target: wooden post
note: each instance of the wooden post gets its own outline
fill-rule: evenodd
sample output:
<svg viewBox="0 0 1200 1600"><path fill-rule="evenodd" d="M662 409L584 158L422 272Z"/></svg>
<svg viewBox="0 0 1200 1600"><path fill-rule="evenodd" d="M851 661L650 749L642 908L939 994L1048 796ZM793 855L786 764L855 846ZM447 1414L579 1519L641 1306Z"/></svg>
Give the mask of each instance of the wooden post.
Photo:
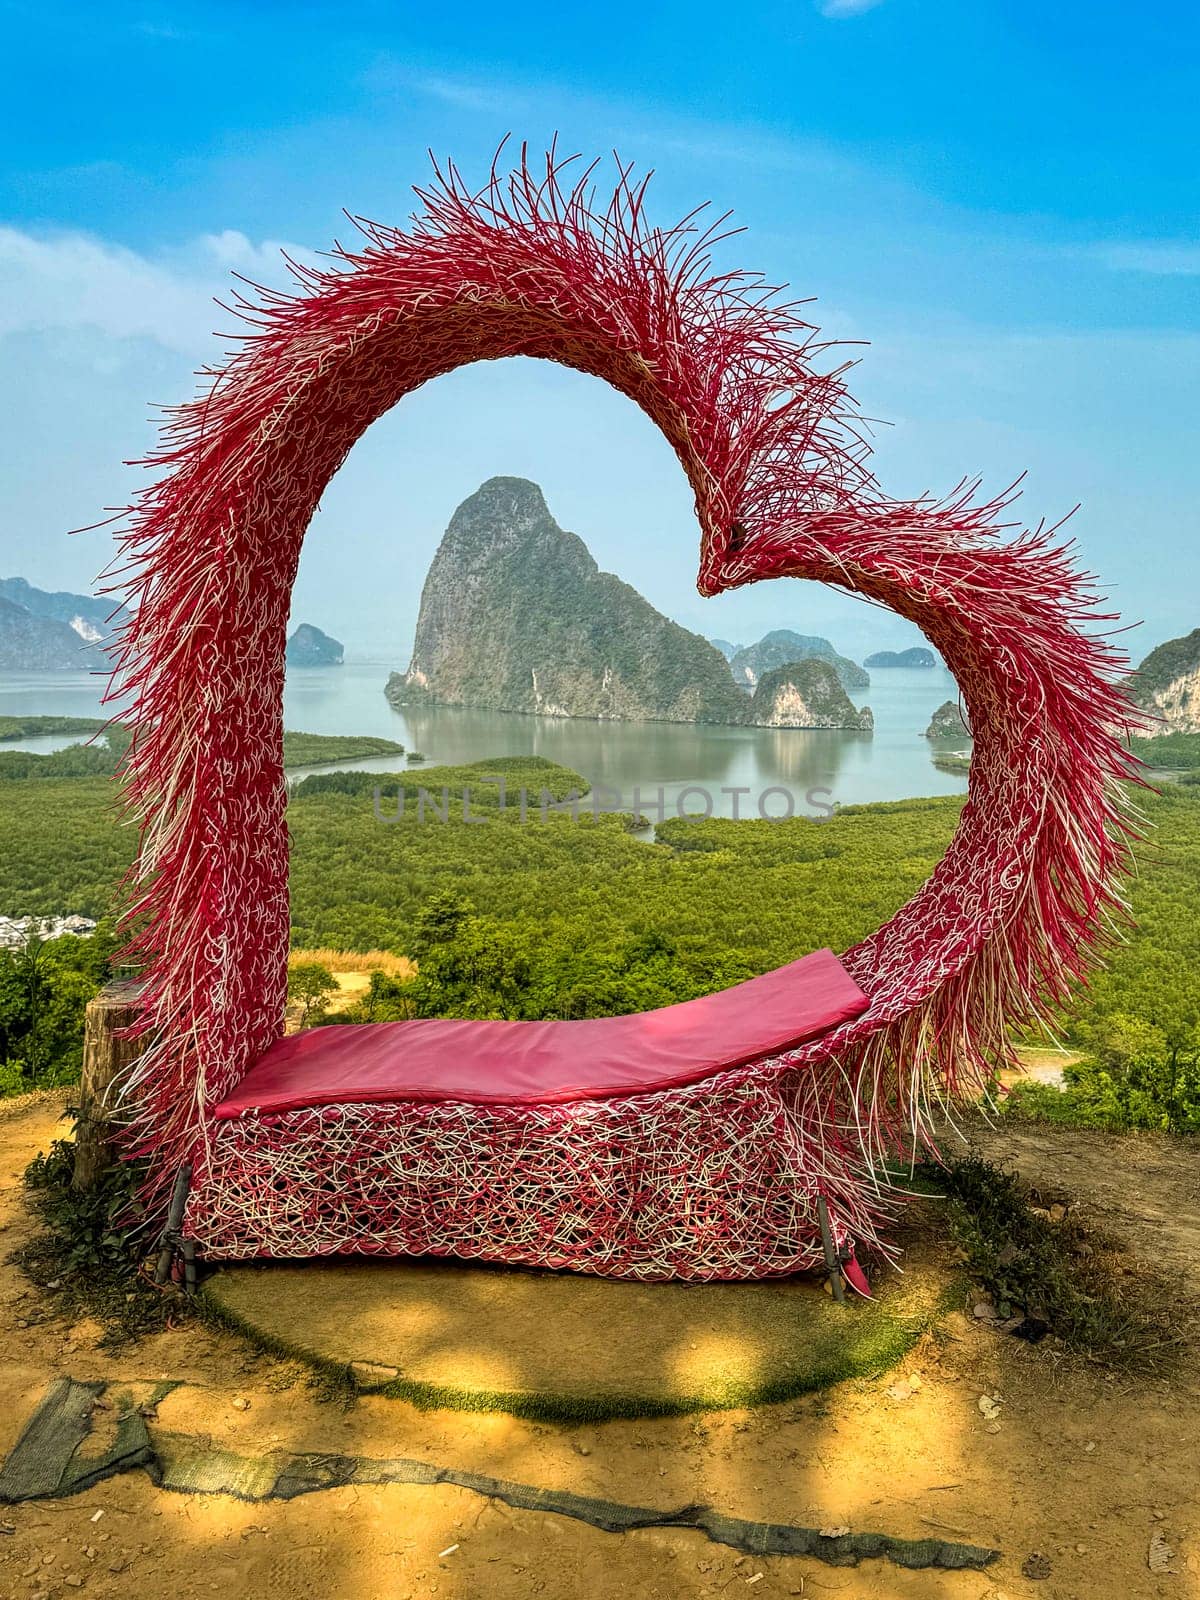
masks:
<svg viewBox="0 0 1200 1600"><path fill-rule="evenodd" d="M121 1032L136 1022L140 1013L141 982L122 978L108 983L86 1007L83 1059L77 1128L73 1186L79 1192L93 1188L112 1161L113 1129L109 1096L114 1077L144 1051L145 1039L124 1037Z"/></svg>
<svg viewBox="0 0 1200 1600"><path fill-rule="evenodd" d="M827 1202L823 1196L818 1196L817 1206L823 1249L833 1297L835 1304L842 1305L846 1302L840 1262L834 1244L829 1218Z"/></svg>

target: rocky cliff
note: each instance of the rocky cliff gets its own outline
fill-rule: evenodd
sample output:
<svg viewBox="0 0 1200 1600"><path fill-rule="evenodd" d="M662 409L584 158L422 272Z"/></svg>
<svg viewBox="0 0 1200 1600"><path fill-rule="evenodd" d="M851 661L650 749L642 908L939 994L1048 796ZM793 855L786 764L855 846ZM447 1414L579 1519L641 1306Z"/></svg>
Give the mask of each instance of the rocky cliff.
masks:
<svg viewBox="0 0 1200 1600"><path fill-rule="evenodd" d="M810 658L798 662L788 663L765 673L759 680L750 703L749 721L755 725L785 728L873 730L873 717L870 708L856 709L841 684L834 664L823 660Z"/></svg>
<svg viewBox="0 0 1200 1600"><path fill-rule="evenodd" d="M864 689L870 686L870 675L854 661L838 653L828 640L819 636L800 635L789 630L774 630L754 644L738 650L731 658L730 665L735 681L752 690L765 674L779 667L808 659L817 659L831 663L835 668L839 680L844 689Z"/></svg>
<svg viewBox="0 0 1200 1600"><path fill-rule="evenodd" d="M962 715L958 702L949 699L936 710L924 734L926 738L937 740L948 739L962 740L972 738L968 726Z"/></svg>
<svg viewBox="0 0 1200 1600"><path fill-rule="evenodd" d="M1165 642L1146 656L1127 686L1135 703L1160 720L1143 730L1149 737L1170 733L1200 733L1200 628L1185 636Z"/></svg>
<svg viewBox="0 0 1200 1600"><path fill-rule="evenodd" d="M667 619L626 583L600 570L581 539L557 526L537 485L517 477L491 478L457 509L432 563L424 586L410 667L388 679L387 698L397 706L434 702L558 716L692 722L744 722L747 700L732 681L726 660L711 644Z"/></svg>
<svg viewBox="0 0 1200 1600"><path fill-rule="evenodd" d="M308 667L342 665L344 652L342 643L328 635L314 625L302 622L287 640L286 659L288 665Z"/></svg>
<svg viewBox="0 0 1200 1600"><path fill-rule="evenodd" d="M27 608L6 598L0 597L0 669L23 671L91 671L107 668L110 664L100 645L90 641L69 623L31 613Z"/></svg>

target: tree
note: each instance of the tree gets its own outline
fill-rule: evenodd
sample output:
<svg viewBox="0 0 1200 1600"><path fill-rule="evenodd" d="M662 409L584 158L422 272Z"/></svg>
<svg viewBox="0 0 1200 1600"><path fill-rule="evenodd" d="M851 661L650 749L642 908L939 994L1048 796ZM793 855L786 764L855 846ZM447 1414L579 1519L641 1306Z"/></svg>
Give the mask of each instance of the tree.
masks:
<svg viewBox="0 0 1200 1600"><path fill-rule="evenodd" d="M289 967L287 991L289 999L298 1002L301 1008L300 1019L301 1029L311 1026L320 1020L328 1010L332 994L338 991L339 986L335 977L325 966L317 962L300 962Z"/></svg>
<svg viewBox="0 0 1200 1600"><path fill-rule="evenodd" d="M437 891L427 899L414 917L408 943L411 953L418 958L437 947L453 944L467 923L474 917L474 907L469 899L452 889Z"/></svg>
<svg viewBox="0 0 1200 1600"><path fill-rule="evenodd" d="M103 924L87 939L65 934L49 940L34 930L20 949L0 951L0 1068L5 1069L0 1093L19 1093L31 1088L77 1081L81 1067L84 1012L88 1002L110 975L116 941L110 925Z"/></svg>
<svg viewBox="0 0 1200 1600"><path fill-rule="evenodd" d="M418 974L407 984L416 1016L515 1019L525 1016L533 966L523 940L486 918L471 915L468 909L448 904L450 896L436 896L429 908L440 931L436 942L422 942Z"/></svg>
<svg viewBox="0 0 1200 1600"><path fill-rule="evenodd" d="M1085 1125L1114 1129L1141 1128L1161 1129L1183 1134L1200 1131L1200 1029L1173 1038L1142 1018L1115 1012L1088 1025L1089 1055L1066 1069L1067 1088L1064 1107L1078 1114L1077 1119Z"/></svg>

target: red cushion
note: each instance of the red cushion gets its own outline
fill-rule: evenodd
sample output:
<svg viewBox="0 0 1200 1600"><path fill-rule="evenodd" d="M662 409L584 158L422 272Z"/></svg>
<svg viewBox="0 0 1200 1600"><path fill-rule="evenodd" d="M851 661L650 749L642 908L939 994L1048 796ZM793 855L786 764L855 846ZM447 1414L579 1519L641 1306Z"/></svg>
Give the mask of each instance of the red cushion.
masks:
<svg viewBox="0 0 1200 1600"><path fill-rule="evenodd" d="M596 1099L681 1086L800 1044L862 1013L870 1003L831 951L823 950L730 989L646 1013L598 1019L533 1021L425 1019L379 1024L322 1026L276 1041L214 1112L217 1119L232 1119L248 1111L276 1112L314 1106L402 1100L527 1104Z"/></svg>

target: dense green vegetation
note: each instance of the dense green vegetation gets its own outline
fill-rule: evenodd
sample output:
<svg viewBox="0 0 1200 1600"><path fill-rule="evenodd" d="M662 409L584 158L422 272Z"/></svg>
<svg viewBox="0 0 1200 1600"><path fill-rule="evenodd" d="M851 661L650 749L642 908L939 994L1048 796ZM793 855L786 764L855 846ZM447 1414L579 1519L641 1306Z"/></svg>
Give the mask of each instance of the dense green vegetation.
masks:
<svg viewBox="0 0 1200 1600"><path fill-rule="evenodd" d="M59 736L95 733L107 725L105 719L80 717L48 716L16 717L0 715L0 741L4 741L47 736Z"/></svg>
<svg viewBox="0 0 1200 1600"><path fill-rule="evenodd" d="M101 926L91 938L65 936L54 939L30 938L21 949L0 951L0 1095L20 1093L32 1088L77 1081L81 1064L84 1011L87 1003L109 976L115 942L111 926Z"/></svg>
<svg viewBox="0 0 1200 1600"><path fill-rule="evenodd" d="M1200 733L1192 734L1173 732L1151 738L1135 737L1130 742L1131 751L1149 767L1167 770L1186 770L1200 771Z"/></svg>
<svg viewBox="0 0 1200 1600"><path fill-rule="evenodd" d="M76 913L99 919L112 911L117 888L132 859L136 842L133 828L118 821L116 789L110 777L88 776L75 778L57 777L0 783L0 830L5 846L0 852L0 914L47 916Z"/></svg>
<svg viewBox="0 0 1200 1600"><path fill-rule="evenodd" d="M283 755L285 768L291 768L404 754L404 745L382 737L325 735L291 731L285 731L283 738Z"/></svg>
<svg viewBox="0 0 1200 1600"><path fill-rule="evenodd" d="M1083 1060L1066 1071L1066 1091L1033 1084L1019 1085L1008 1098L1009 1113L1076 1126L1111 1129L1154 1128L1178 1132L1200 1132L1200 794L1191 788L1170 786L1160 795L1148 797L1145 806L1150 832L1139 852L1139 872L1130 889L1136 926L1105 967L1094 975L1087 991L1063 1023L1067 1041L1086 1052Z"/></svg>
<svg viewBox="0 0 1200 1600"><path fill-rule="evenodd" d="M1080 1028L1088 1037L1088 1055L1064 1069L1065 1089L1034 1083L1017 1084L1005 1100L1007 1114L1061 1125L1119 1131L1143 1129L1200 1135L1200 1030L1194 1028L1189 1036L1173 1039L1156 1026L1137 1017L1119 1015L1101 1022L1086 1018Z"/></svg>
<svg viewBox="0 0 1200 1600"><path fill-rule="evenodd" d="M827 821L669 820L650 845L632 835L625 816L592 816L586 798L573 808L569 795L585 787L579 775L534 758L506 758L467 766L375 775L347 770L305 778L294 790L289 807L293 941L299 948L383 949L414 956L420 967L415 982L380 977L355 1010L363 1016L426 1014L588 1016L659 1005L732 983L824 945L844 950L893 912L928 877L951 837L962 801L954 796L843 808ZM1014 1109L1036 1115L1044 1102L1058 1115L1103 1125L1195 1129L1200 1035L1200 792L1175 785L1144 800L1151 829L1131 891L1136 927L1061 1024L1067 1040L1087 1053L1067 1096L1046 1102L1044 1094L1023 1087L1013 1098ZM117 825L111 780L56 776L0 784L6 850L0 856L0 912L7 914L107 914L135 844L132 827ZM469 789L469 822L463 819L463 789ZM506 807L500 811L499 778L506 782ZM420 817L419 790L430 796Z"/></svg>
<svg viewBox="0 0 1200 1600"><path fill-rule="evenodd" d="M1136 1018L1155 1027L1171 1050L1187 1050L1200 1027L1200 795L1185 788L1168 787L1160 796L1146 796L1144 806L1148 828L1146 840L1138 852L1140 870L1128 888L1136 925L1091 982L1088 997L1069 1023L1071 1043L1103 1049L1109 1031L1124 1018Z"/></svg>
<svg viewBox="0 0 1200 1600"><path fill-rule="evenodd" d="M578 951L564 943L541 947L522 934L476 913L470 901L451 891L434 894L417 916L407 938L408 948L418 967L408 979L372 972L367 994L332 1019L338 1022L372 1022L438 1016L523 1019L600 1017L648 1009L728 986L754 974L736 958L680 948L668 935L652 931L629 937L602 950Z"/></svg>
<svg viewBox="0 0 1200 1600"><path fill-rule="evenodd" d="M583 781L558 769L550 783L546 764L496 761L462 769L434 768L381 785L380 814L394 817L398 783L406 794L404 817L389 826L379 821L359 774L332 774L305 780L291 804L293 937L300 947L391 948L410 955L415 918L434 894L449 889L470 902L475 915L516 943L535 967L560 972L564 1000L583 978L621 969L630 945L651 935L670 943L664 967L695 971L692 978L671 977L668 999L680 980L693 993L705 973L747 976L825 945L844 949L897 908L930 873L952 834L960 802L935 800L845 809L829 822L669 821L651 846L631 836L625 817L591 815L585 801L576 822L568 811L541 813L536 796L543 785L559 799ZM419 787L440 798L443 782L449 787L449 821L419 820L412 798ZM504 815L498 813L495 787L479 781L486 774L506 776L510 803ZM464 824L459 799L465 780L470 790L470 812L487 822ZM522 824L514 795L523 783L529 793L528 820Z"/></svg>

